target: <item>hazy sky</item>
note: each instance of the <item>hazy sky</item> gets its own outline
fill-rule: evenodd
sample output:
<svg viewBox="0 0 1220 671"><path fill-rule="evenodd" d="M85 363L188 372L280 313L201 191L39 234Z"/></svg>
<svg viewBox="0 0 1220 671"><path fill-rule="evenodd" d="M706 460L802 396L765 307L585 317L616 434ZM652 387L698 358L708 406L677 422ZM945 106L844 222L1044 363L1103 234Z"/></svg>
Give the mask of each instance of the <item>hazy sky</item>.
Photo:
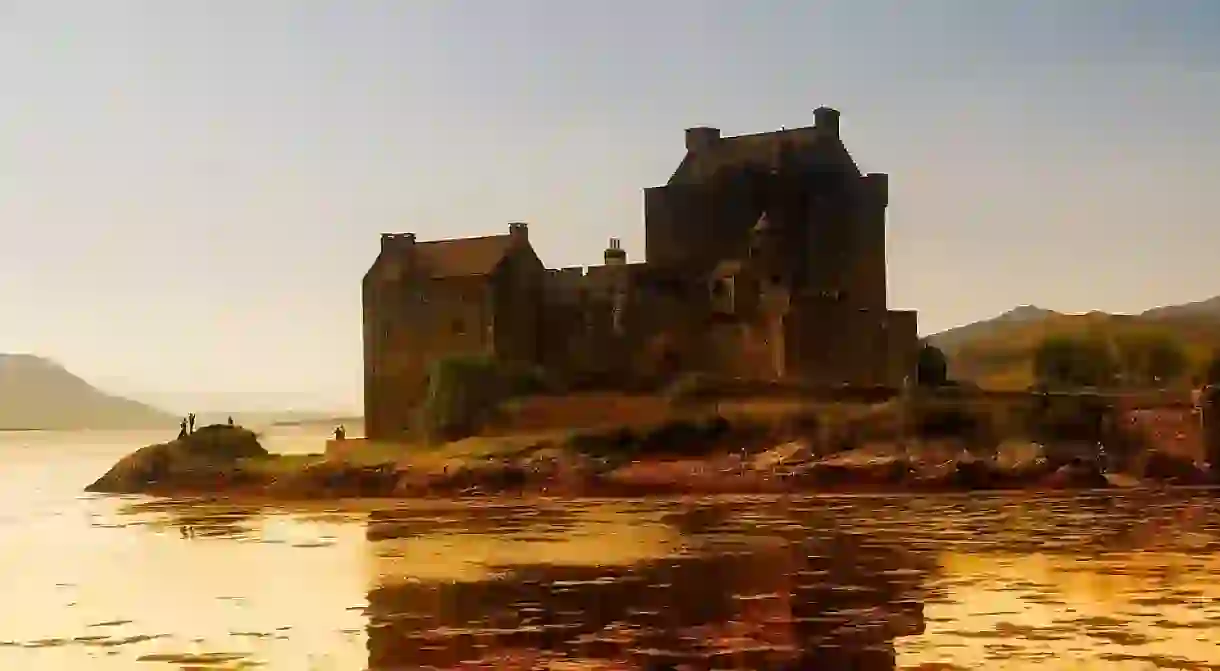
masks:
<svg viewBox="0 0 1220 671"><path fill-rule="evenodd" d="M1028 303L1066 311L1133 311L1220 294L1220 227L1209 201L1220 185L1220 3L1215 0L842 1L584 0L179 0L0 0L0 350L50 355L80 375L121 390L295 392L351 406L361 397L359 279L376 254L380 231L414 231L422 238L493 234L515 220L528 221L535 246L549 266L596 263L609 236L621 237L630 256L643 255L642 188L663 183L683 155L683 127L712 124L730 135L807 125L820 104L842 109L844 139L864 170L892 173L889 250L891 305L921 310L921 332L932 332Z"/></svg>

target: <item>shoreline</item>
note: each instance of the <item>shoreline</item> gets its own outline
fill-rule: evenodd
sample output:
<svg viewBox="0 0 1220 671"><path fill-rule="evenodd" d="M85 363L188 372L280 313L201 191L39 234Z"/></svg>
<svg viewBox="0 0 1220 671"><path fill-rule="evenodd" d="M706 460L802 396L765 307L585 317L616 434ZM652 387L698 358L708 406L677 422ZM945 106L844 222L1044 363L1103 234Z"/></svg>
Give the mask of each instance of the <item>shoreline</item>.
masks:
<svg viewBox="0 0 1220 671"><path fill-rule="evenodd" d="M320 459L297 469L284 471L277 477L250 479L241 468L216 470L175 481L161 481L130 488L89 486L90 493L146 496L161 500L190 499L228 504L337 503L348 501L403 501L464 502L484 500L524 501L550 498L572 500L674 499L714 497L918 497L922 496L1092 494L1220 489L1220 482L1199 479L1139 478L1127 473L1103 473L1092 465L1079 463L1025 470L1004 470L980 460L943 464L936 468L917 468L897 460L877 461L848 466L834 465L817 474L765 475L755 472L695 472L673 469L674 461L636 461L609 472L577 474L556 478L529 477L518 468L499 464L454 469L447 473L422 472L389 463L363 466ZM687 460L688 467L703 460Z"/></svg>
<svg viewBox="0 0 1220 671"><path fill-rule="evenodd" d="M171 506L179 504L230 507L289 507L293 509L323 507L319 512L372 512L394 504L443 509L475 503L506 505L528 504L535 502L615 502L641 500L673 502L702 501L712 498L722 501L781 500L788 498L813 499L883 499L995 497L1010 497L1025 495L1041 498L1067 498L1159 494L1220 492L1220 484L1177 484L1154 481L1142 481L1130 485L1088 488L1041 488L909 490L846 488L827 490L809 488L801 489L742 491L713 491L593 492L579 493L532 490L524 492L491 491L449 494L438 492L428 495L339 496L313 496L299 497L270 495L264 492L209 492L168 487L128 493L88 492L97 496L146 497L150 500L137 502L142 506Z"/></svg>

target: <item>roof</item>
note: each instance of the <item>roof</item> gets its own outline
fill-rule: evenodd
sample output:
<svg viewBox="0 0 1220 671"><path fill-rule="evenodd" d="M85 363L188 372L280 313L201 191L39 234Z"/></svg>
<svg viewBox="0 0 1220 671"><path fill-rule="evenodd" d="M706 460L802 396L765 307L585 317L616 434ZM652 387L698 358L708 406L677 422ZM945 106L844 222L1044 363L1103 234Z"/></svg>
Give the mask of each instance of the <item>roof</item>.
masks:
<svg viewBox="0 0 1220 671"><path fill-rule="evenodd" d="M800 128L722 138L707 149L697 152L688 152L668 183L674 184L704 181L724 169L739 169L747 166L770 170L783 153L798 166L809 168L845 168L859 175L861 171L839 139L811 126Z"/></svg>
<svg viewBox="0 0 1220 671"><path fill-rule="evenodd" d="M507 255L514 243L510 234L478 237L418 242L402 248L404 253L409 250L419 271L433 278L465 277L490 275Z"/></svg>

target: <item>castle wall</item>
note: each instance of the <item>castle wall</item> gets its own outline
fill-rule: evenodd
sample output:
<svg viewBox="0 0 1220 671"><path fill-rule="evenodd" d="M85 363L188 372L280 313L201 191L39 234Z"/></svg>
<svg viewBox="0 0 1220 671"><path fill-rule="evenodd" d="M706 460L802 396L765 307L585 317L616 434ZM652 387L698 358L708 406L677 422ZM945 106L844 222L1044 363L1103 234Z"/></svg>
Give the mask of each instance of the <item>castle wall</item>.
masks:
<svg viewBox="0 0 1220 671"><path fill-rule="evenodd" d="M373 439L395 436L407 431L411 408L423 400L427 389L427 366L433 359L450 355L490 353L493 349L491 340L493 321L491 288L487 279L482 277L430 279L406 276L388 277L374 282L366 310L366 333L371 332L366 352L366 389L373 392L366 400L366 434Z"/></svg>
<svg viewBox="0 0 1220 671"><path fill-rule="evenodd" d="M706 346L702 363L708 372L724 377L755 379L778 379L771 346L771 334L768 329L768 323L735 320L710 324L705 334Z"/></svg>
<svg viewBox="0 0 1220 671"><path fill-rule="evenodd" d="M871 310L885 310L887 305L886 216L888 204L888 176L883 174L869 174L859 180L857 216L853 226L856 236L856 243L851 251L849 273L854 291L858 298L858 304Z"/></svg>
<svg viewBox="0 0 1220 671"><path fill-rule="evenodd" d="M508 256L497 270L490 284L492 289L490 305L494 320L494 350L497 356L508 360L534 364L541 363L541 333L545 294L545 268L529 246L524 246Z"/></svg>
<svg viewBox="0 0 1220 671"><path fill-rule="evenodd" d="M784 322L787 374L819 384L879 385L886 383L888 342L883 313L855 308L845 302L804 297L794 303Z"/></svg>
<svg viewBox="0 0 1220 671"><path fill-rule="evenodd" d="M720 177L709 183L672 185L645 189L646 259L650 265L689 267L697 271L706 272L723 259L746 257L749 246L749 232L763 211L765 199L762 186L745 171Z"/></svg>
<svg viewBox="0 0 1220 671"><path fill-rule="evenodd" d="M920 344L917 331L917 311L887 311L887 371L888 385L900 386L904 377L914 376L915 372Z"/></svg>

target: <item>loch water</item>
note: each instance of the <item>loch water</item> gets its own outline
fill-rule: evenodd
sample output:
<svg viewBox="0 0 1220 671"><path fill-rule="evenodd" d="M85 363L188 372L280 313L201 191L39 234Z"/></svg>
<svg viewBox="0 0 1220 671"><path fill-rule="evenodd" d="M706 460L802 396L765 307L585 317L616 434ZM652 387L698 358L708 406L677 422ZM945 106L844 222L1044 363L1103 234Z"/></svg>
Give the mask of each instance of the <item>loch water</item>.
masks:
<svg viewBox="0 0 1220 671"><path fill-rule="evenodd" d="M128 450L164 437L145 433L0 432L0 669L44 670L215 669L329 670L451 668L662 669L666 668L817 669L1220 669L1220 493L1200 491L942 496L871 496L432 502L348 502L277 508L85 494L81 489ZM299 429L270 430L265 441L274 452L318 451L326 436Z"/></svg>

